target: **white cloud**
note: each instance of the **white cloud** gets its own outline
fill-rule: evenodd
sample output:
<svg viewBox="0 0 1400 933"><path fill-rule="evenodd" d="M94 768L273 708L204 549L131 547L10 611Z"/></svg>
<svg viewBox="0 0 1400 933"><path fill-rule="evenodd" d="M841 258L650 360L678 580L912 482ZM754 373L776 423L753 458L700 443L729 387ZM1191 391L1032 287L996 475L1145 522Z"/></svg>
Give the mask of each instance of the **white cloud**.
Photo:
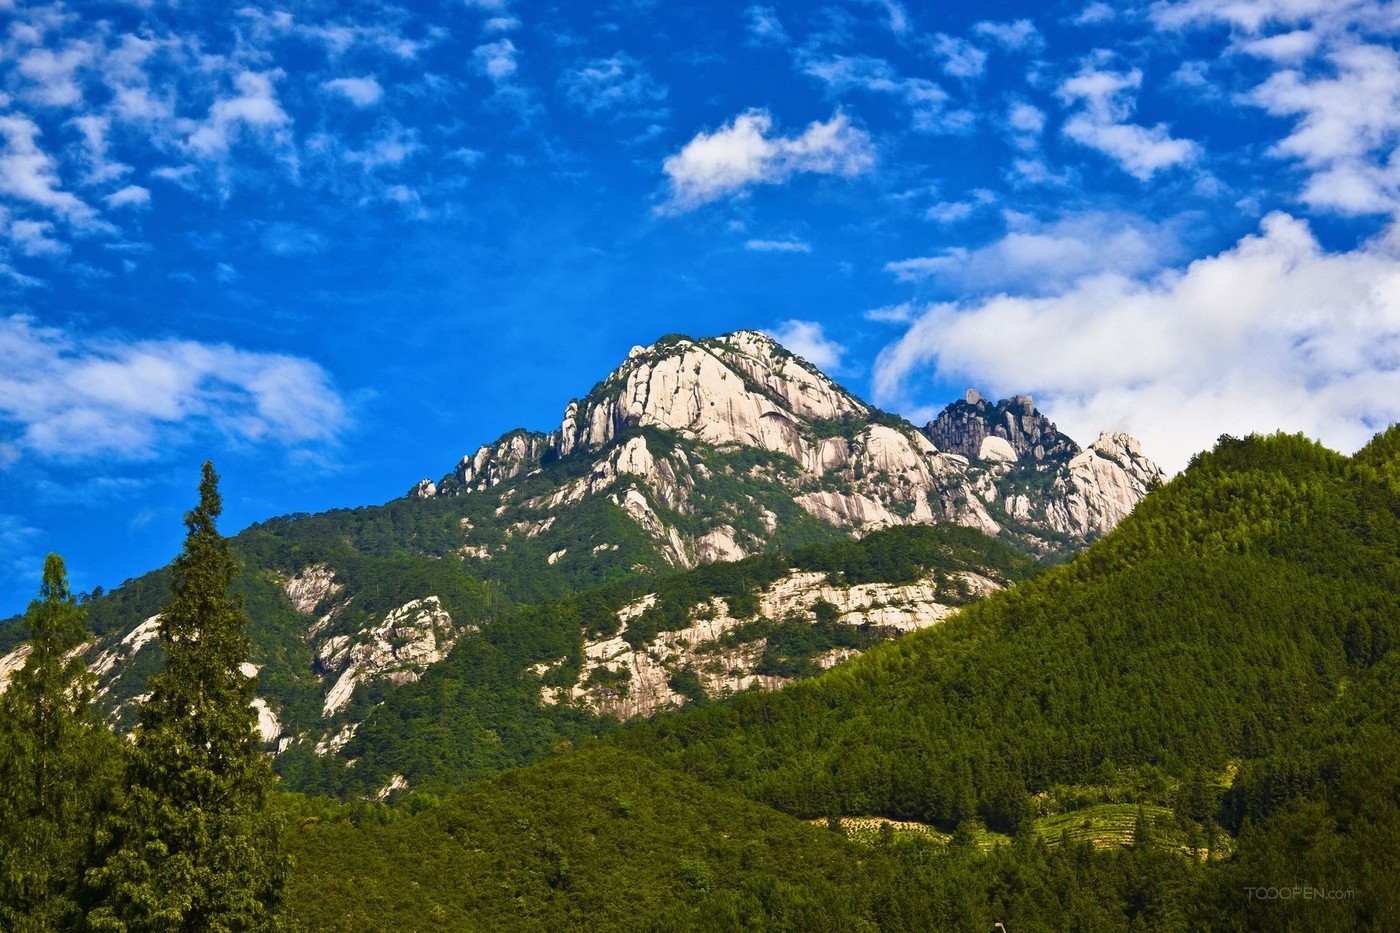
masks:
<svg viewBox="0 0 1400 933"><path fill-rule="evenodd" d="M987 53L969 41L961 38L939 33L932 37L930 47L933 54L943 61L942 70L950 76L960 78L972 78L980 76L985 69Z"/></svg>
<svg viewBox="0 0 1400 933"><path fill-rule="evenodd" d="M1112 6L1103 2L1090 2L1073 21L1078 25L1094 25L1111 21L1117 18L1117 14Z"/></svg>
<svg viewBox="0 0 1400 933"><path fill-rule="evenodd" d="M867 5L882 8L886 14L888 26L892 33L899 35L905 34L909 28L908 15L903 5L895 0L863 0Z"/></svg>
<svg viewBox="0 0 1400 933"><path fill-rule="evenodd" d="M83 158L89 167L84 182L91 185L99 185L121 178L132 170L130 166L110 158L107 136L110 128L110 118L88 114L75 118L71 122L79 131L83 138L84 148Z"/></svg>
<svg viewBox="0 0 1400 933"><path fill-rule="evenodd" d="M126 206L141 206L149 203L151 197L149 189L135 185L128 185L108 195L103 199L110 208L116 208Z"/></svg>
<svg viewBox="0 0 1400 933"><path fill-rule="evenodd" d="M342 96L358 107L367 107L379 103L384 91L374 76L356 77L339 78L322 82L322 88Z"/></svg>
<svg viewBox="0 0 1400 933"><path fill-rule="evenodd" d="M1044 42L1039 32L1030 20L1022 19L1009 22L983 21L974 25L972 32L991 39L1009 50L1016 50L1040 47Z"/></svg>
<svg viewBox="0 0 1400 933"><path fill-rule="evenodd" d="M96 223L96 211L72 193L61 190L61 182L57 173L57 162L39 147L37 140L41 131L34 122L21 115L0 115L0 134L5 140L5 150L0 156L0 192L48 209L75 225Z"/></svg>
<svg viewBox="0 0 1400 933"><path fill-rule="evenodd" d="M1014 158L1005 176L1017 187L1034 186L1065 187L1071 183L1072 177L1068 171L1056 173L1042 157Z"/></svg>
<svg viewBox="0 0 1400 933"><path fill-rule="evenodd" d="M1329 77L1309 77L1296 70L1279 71L1254 90L1248 99L1273 115L1298 117L1294 130L1270 150L1274 156L1298 160L1312 172L1301 196L1307 204L1348 214L1385 213L1400 207L1400 162L1393 156L1400 141L1400 57L1394 49L1361 43L1337 51L1328 56L1336 74Z"/></svg>
<svg viewBox="0 0 1400 933"><path fill-rule="evenodd" d="M1215 22L1223 22L1249 33L1256 33L1265 26L1274 23L1293 24L1307 22L1328 25L1340 22L1372 26L1390 24L1395 25L1394 13L1388 2L1373 0L1179 0L1175 2L1159 0L1151 5L1151 17L1158 28L1177 29Z"/></svg>
<svg viewBox="0 0 1400 933"><path fill-rule="evenodd" d="M745 249L750 251L763 252L808 253L812 251L811 245L805 241L793 238L783 239L750 239L745 244Z"/></svg>
<svg viewBox="0 0 1400 933"><path fill-rule="evenodd" d="M1296 118L1293 131L1270 150L1275 157L1296 160L1308 171L1300 199L1313 208L1351 215L1393 212L1400 208L1400 159L1395 155L1400 139L1400 57L1395 44L1400 25L1394 4L1383 0L1185 0L1176 3L1158 2L1151 9L1153 23L1161 30L1181 30L1224 24L1230 26L1230 49L1281 67L1242 99L1276 116Z"/></svg>
<svg viewBox="0 0 1400 933"><path fill-rule="evenodd" d="M678 213L727 196L740 194L753 184L781 184L799 172L854 177L870 170L875 162L873 143L865 132L851 125L845 114L839 111L826 122L813 122L800 135L793 137L770 136L773 120L766 110L748 110L712 133L700 132L677 153L664 160L663 170L669 178L670 196L661 211Z"/></svg>
<svg viewBox="0 0 1400 933"><path fill-rule="evenodd" d="M211 107L207 118L187 136L186 146L195 153L206 158L222 158L245 129L264 141L284 142L276 132L291 123L291 119L278 103L273 82L283 76L281 71L264 72L242 71L233 78L237 96L217 99Z"/></svg>
<svg viewBox="0 0 1400 933"><path fill-rule="evenodd" d="M384 127L380 135L368 141L363 149L344 149L339 153L345 162L358 165L369 173L387 166L399 165L426 149L418 139L416 131L405 128L395 120ZM327 145L338 147L340 143L329 137Z"/></svg>
<svg viewBox="0 0 1400 933"><path fill-rule="evenodd" d="M975 212L996 202L996 197L994 193L986 189L974 189L967 200L959 201L945 201L934 204L925 213L929 219L945 224L954 223L968 218Z"/></svg>
<svg viewBox="0 0 1400 933"><path fill-rule="evenodd" d="M1173 72L1170 78L1171 83L1200 90L1209 90L1212 85L1209 75L1211 62L1202 60L1185 61Z"/></svg>
<svg viewBox="0 0 1400 933"><path fill-rule="evenodd" d="M515 30L521 27L522 23L519 19L513 16L497 16L489 19L483 24L482 28L484 32L493 33L506 32Z"/></svg>
<svg viewBox="0 0 1400 933"><path fill-rule="evenodd" d="M787 320L772 330L763 332L792 352L808 361L819 369L828 372L838 372L846 349L843 345L826 337L821 324L817 322L797 320Z"/></svg>
<svg viewBox="0 0 1400 933"><path fill-rule="evenodd" d="M934 277L944 287L980 294L1009 290L1038 294L1053 294L1088 276L1103 273L1135 275L1157 270L1180 253L1179 242L1170 226L1154 225L1132 215L1088 211L1047 223L1022 215L1007 213L1009 231L1001 238L979 249L953 248L931 257L921 257L888 263L885 268L901 281L916 282Z"/></svg>
<svg viewBox="0 0 1400 933"><path fill-rule="evenodd" d="M568 100L591 115L609 111L615 112L622 111L643 117L656 114L653 106L666 98L668 89L653 79L635 59L622 51L610 57L587 61L563 73L560 79L560 86Z"/></svg>
<svg viewBox="0 0 1400 933"><path fill-rule="evenodd" d="M1318 34L1309 30L1295 30L1290 32L1244 41L1239 44L1239 49L1247 54L1285 64L1299 64L1313 55L1318 49L1322 41Z"/></svg>
<svg viewBox="0 0 1400 933"><path fill-rule="evenodd" d="M18 220L9 225L8 236L18 250L29 257L65 255L69 249L68 245L50 236L55 226L46 221Z"/></svg>
<svg viewBox="0 0 1400 933"><path fill-rule="evenodd" d="M1031 391L1069 434L1085 442L1101 429L1128 430L1141 438L1148 453L1173 471L1223 433L1302 431L1340 449L1350 451L1400 416L1400 237L1393 235L1348 253L1326 253L1304 223L1281 213L1264 218L1260 233L1215 256L1194 261L1186 270L1139 278L1111 274L1086 276L1065 292L1049 297L1002 295L972 302L936 304L922 308L905 335L882 352L875 369L875 403L907 411L918 406L909 385L926 379L929 368L944 380L985 385L997 392Z"/></svg>
<svg viewBox="0 0 1400 933"><path fill-rule="evenodd" d="M19 453L72 461L100 458L150 459L196 435L214 432L243 442L266 442L292 446L333 441L348 424L347 410L322 369L308 360L286 355L250 352L226 345L177 340L121 341L83 337L41 325L25 315L0 319L0 355L12 362L0 370L0 441Z"/></svg>
<svg viewBox="0 0 1400 933"><path fill-rule="evenodd" d="M1022 150L1037 148L1046 123L1046 116L1043 111L1031 104L1021 101L1014 101L1008 109L1007 121L1012 143Z"/></svg>
<svg viewBox="0 0 1400 933"><path fill-rule="evenodd" d="M1080 109L1069 116L1062 127L1066 137L1113 158L1125 172L1142 181L1148 181L1158 172L1174 167L1193 163L1200 157L1200 147L1193 141L1173 138L1165 124L1147 127L1127 122L1136 107L1135 94L1142 82L1142 73L1136 69L1124 73L1099 70L1086 65L1078 75L1062 83L1056 94L1067 105L1079 105Z"/></svg>
<svg viewBox="0 0 1400 933"><path fill-rule="evenodd" d="M97 49L93 43L76 41L68 43L60 52L43 47L31 49L20 58L16 71L30 83L22 92L25 98L40 105L54 107L71 107L83 103L83 88L76 75L79 69L92 64Z"/></svg>
<svg viewBox="0 0 1400 933"><path fill-rule="evenodd" d="M499 84L507 80L517 71L518 65L517 59L518 49L510 39L505 38L481 45L474 48L472 53L478 73L487 77L493 82Z"/></svg>
<svg viewBox="0 0 1400 933"><path fill-rule="evenodd" d="M771 44L778 45L785 44L790 40L772 7L753 5L745 9L746 29L752 42L759 44Z"/></svg>

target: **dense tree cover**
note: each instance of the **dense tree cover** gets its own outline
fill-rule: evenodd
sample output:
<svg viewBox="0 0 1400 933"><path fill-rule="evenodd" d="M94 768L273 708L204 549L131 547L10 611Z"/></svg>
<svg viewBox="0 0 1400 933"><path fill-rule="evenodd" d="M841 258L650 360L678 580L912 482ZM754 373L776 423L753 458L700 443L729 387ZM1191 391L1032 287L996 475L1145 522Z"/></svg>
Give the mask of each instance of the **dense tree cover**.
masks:
<svg viewBox="0 0 1400 933"><path fill-rule="evenodd" d="M412 684L360 691L339 720L363 722L338 757L322 757L303 744L280 755L275 764L289 789L338 795L370 795L398 773L415 789L438 794L465 782L533 761L616 728L616 721L573 706L541 706L540 685L571 686L578 680L585 635L613 635L618 628L617 610L637 597L637 586L616 584L591 589L543 604L508 607L478 586L477 605L463 599L445 603L456 619L480 625L480 633L466 636L445 659ZM657 586L657 605L630 623L627 637L639 645L660 631L685 627L700 606L718 597L743 616L757 611L757 592L796 568L825 573L838 585L857 582L906 583L935 572L950 581L959 571L979 573L1009 583L1029 576L1039 565L1022 553L975 530L944 526L887 529L859 541L827 542L783 554L761 555L736 562L708 565L668 577ZM832 647L866 648L891 636L887 631L844 625L831 617L797 620L753 619L732 635L747 640L767 638L760 673L799 678L817 673L813 658ZM339 625L349 630L369 619L359 583L337 597L355 596ZM698 682L688 683L681 671L674 686L693 700L705 700ZM440 575L465 573L456 564L429 561L425 566ZM402 600L410 593L440 592L409 587L393 598Z"/></svg>
<svg viewBox="0 0 1400 933"><path fill-rule="evenodd" d="M115 738L102 728L91 707L94 680L78 650L87 637L84 614L69 591L63 560L52 553L46 560L40 596L27 610L29 654L0 699L0 930L34 931L70 928L80 922L90 899L82 884L84 870L96 858L98 829L119 796L120 749Z"/></svg>
<svg viewBox="0 0 1400 933"><path fill-rule="evenodd" d="M268 760L260 752L252 706L254 679L241 669L250 649L241 605L231 592L236 559L214 524L222 508L212 465L205 463L198 505L186 515L187 539L172 573L172 600L160 616L160 634L166 657L166 669L150 680L150 697L143 702L126 773L130 789L110 830L113 840L106 862L90 872L101 902L87 917L92 929L118 931L159 930L222 931L267 929L272 923L287 865L277 837L278 827L264 806L273 779Z"/></svg>
<svg viewBox="0 0 1400 933"><path fill-rule="evenodd" d="M1047 845L1028 835L992 852L935 843L916 834L890 838L873 848L854 843L820 825L803 822L614 748L594 747L480 783L426 811L410 812L292 800L297 871L288 890L288 921L299 930L467 929L712 930L987 930L998 920L1017 930L1187 930L1190 907L1175 896L1199 871L1186 859L1155 847L1096 856L1086 844Z"/></svg>

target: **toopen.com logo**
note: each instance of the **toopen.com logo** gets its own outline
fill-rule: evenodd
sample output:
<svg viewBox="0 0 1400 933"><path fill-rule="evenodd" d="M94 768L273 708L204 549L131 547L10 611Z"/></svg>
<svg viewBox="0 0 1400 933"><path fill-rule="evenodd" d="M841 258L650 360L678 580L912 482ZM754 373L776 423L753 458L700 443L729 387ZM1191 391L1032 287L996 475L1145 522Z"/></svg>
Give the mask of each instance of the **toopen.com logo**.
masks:
<svg viewBox="0 0 1400 933"><path fill-rule="evenodd" d="M1242 888L1250 900L1271 901L1341 901L1354 899L1356 893L1352 890L1337 890L1310 886L1295 885L1291 886L1256 886Z"/></svg>

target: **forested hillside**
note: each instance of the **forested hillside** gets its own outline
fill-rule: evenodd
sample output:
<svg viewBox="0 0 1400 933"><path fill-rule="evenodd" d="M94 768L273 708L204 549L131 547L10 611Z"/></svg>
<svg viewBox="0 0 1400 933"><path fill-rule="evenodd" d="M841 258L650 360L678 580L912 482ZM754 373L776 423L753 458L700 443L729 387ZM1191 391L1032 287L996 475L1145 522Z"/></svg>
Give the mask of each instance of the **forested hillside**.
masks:
<svg viewBox="0 0 1400 933"><path fill-rule="evenodd" d="M307 874L292 887L293 913L353 929L377 929L384 911L496 927L597 918L597 927L808 928L804 904L827 904L817 927L1008 929L1391 929L1400 924L1400 898L1392 884L1400 859L1400 499L1393 429L1350 460L1299 437L1224 438L1098 544L1072 562L963 610L954 620L869 650L863 657L777 693L749 694L623 730L604 741L618 751L589 748L501 777L411 815L341 814L302 822L300 863L312 873L332 871L332 852L400 850L413 837L428 855L373 865L377 881L319 903ZM689 802L637 802L615 786L619 768ZM872 825L856 818L902 819L870 837L803 842L812 832ZM794 870L799 858L831 858L841 869ZM737 815L756 805L770 822L744 823ZM784 860L763 861L776 845L788 852ZM715 793L733 822L714 816Z"/></svg>

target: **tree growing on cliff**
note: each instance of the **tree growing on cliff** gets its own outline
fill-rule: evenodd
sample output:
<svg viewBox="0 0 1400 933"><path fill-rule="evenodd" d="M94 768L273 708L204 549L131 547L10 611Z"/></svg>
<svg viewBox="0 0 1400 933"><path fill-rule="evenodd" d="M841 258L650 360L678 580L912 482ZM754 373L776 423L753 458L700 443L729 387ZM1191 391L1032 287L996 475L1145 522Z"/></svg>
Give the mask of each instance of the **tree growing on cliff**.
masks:
<svg viewBox="0 0 1400 933"><path fill-rule="evenodd" d="M26 614L30 635L24 666L15 673L0 701L0 929L17 931L71 928L82 916L81 880L93 854L97 826L115 792L120 764L119 747L97 720L91 708L94 681L78 649L86 641L85 614L69 591L63 559L50 553L45 563L39 599L31 603Z"/></svg>
<svg viewBox="0 0 1400 933"><path fill-rule="evenodd" d="M273 778L255 731L254 680L241 669L250 650L241 602L230 590L237 566L229 544L215 529L221 506L214 467L204 464L199 504L186 515L187 537L182 554L175 561L170 605L161 613L160 634L166 657L166 670L153 678L135 731L128 802L114 828L113 853L92 878L102 893L102 904L88 919L98 930L240 931L266 929L273 923L286 867L276 824L264 806Z"/></svg>

